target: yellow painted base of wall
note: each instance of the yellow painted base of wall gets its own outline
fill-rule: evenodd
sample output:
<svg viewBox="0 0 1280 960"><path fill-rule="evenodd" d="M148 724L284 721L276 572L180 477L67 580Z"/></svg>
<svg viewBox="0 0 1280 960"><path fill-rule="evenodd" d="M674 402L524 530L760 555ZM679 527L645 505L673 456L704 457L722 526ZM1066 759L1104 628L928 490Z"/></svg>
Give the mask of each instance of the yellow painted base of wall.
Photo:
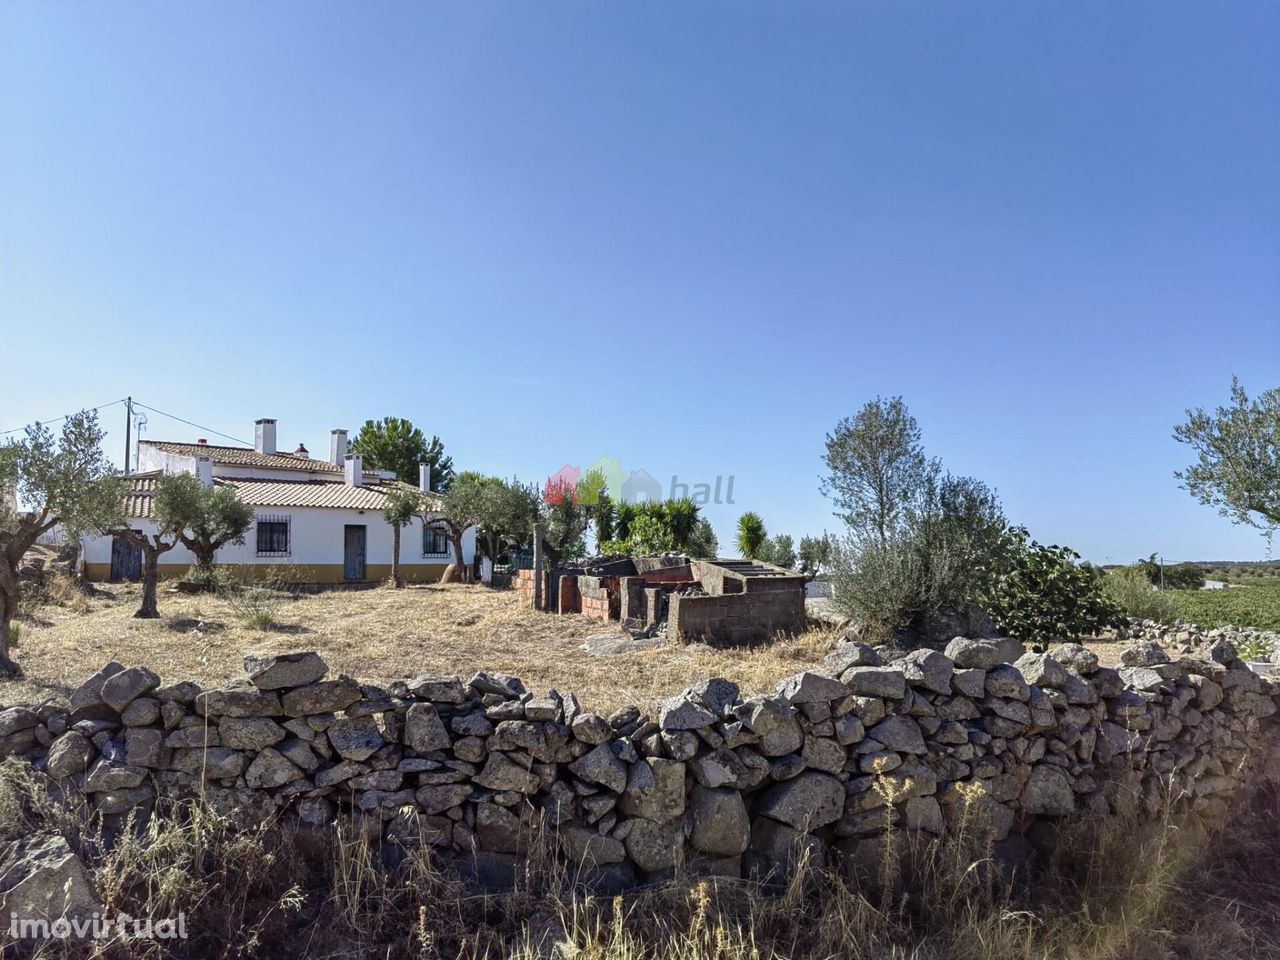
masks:
<svg viewBox="0 0 1280 960"><path fill-rule="evenodd" d="M311 584L373 583L391 580L391 564L367 564L365 579L360 581L345 580L343 564L218 564L218 568L237 579L250 580L282 580L286 583ZM429 563L401 564L401 575L408 583L437 582L449 564L443 562ZM85 579L92 582L107 582L110 577L110 563L85 563L84 568ZM161 580L180 579L185 576L190 566L160 564L158 572Z"/></svg>

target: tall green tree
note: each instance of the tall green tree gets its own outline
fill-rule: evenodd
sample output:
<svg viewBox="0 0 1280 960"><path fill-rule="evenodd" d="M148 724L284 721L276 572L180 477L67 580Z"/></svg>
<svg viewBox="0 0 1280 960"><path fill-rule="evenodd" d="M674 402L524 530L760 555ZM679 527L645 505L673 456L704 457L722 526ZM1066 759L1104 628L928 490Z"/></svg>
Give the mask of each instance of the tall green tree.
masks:
<svg viewBox="0 0 1280 960"><path fill-rule="evenodd" d="M590 521L589 514L585 506L578 501L576 486L551 480L543 493L543 502L541 508L541 521L543 528L543 547L551 566L555 567L566 560L575 559L585 554L585 533Z"/></svg>
<svg viewBox="0 0 1280 960"><path fill-rule="evenodd" d="M255 519L254 507L240 498L234 488L221 486L205 487L192 474L177 474L174 481L167 481L164 501L180 525L177 529L178 540L193 554L198 570L207 571L213 567L217 550L228 544L243 544L247 533Z"/></svg>
<svg viewBox="0 0 1280 960"><path fill-rule="evenodd" d="M193 517L196 502L191 492L193 486L199 486L198 480L190 474L165 474L156 479L152 495L151 521L156 529L150 533L132 528L126 519L113 531L114 535L128 540L138 546L142 553L142 595L139 610L134 614L137 619L158 619L158 558L179 545L186 526Z"/></svg>
<svg viewBox="0 0 1280 960"><path fill-rule="evenodd" d="M1237 523L1254 526L1269 534L1280 524L1280 388L1266 391L1251 400L1237 378L1233 378L1230 404L1209 412L1202 408L1188 409L1185 422L1175 427L1174 435L1177 440L1190 446L1196 457L1195 462L1175 475L1192 495L1203 504L1216 507L1220 514Z"/></svg>
<svg viewBox="0 0 1280 960"><path fill-rule="evenodd" d="M915 495L921 488L930 469L930 461L925 457L917 422L908 411L901 397L878 398L868 403L853 417L844 417L826 437L825 463L829 472L820 485L822 492L834 502L837 516L844 520L852 535L858 538L874 537L882 545L887 543L907 517Z"/></svg>
<svg viewBox="0 0 1280 960"><path fill-rule="evenodd" d="M521 483L516 477L509 480L491 478L482 501L480 532L485 539L488 555L495 564L504 551L529 544L539 515L540 501L536 484Z"/></svg>
<svg viewBox="0 0 1280 960"><path fill-rule="evenodd" d="M93 411L81 411L65 419L59 438L39 422L27 427L21 439L9 440L0 449L0 675L19 676L20 669L10 656L12 622L19 605L18 572L24 557L41 535L61 524L70 541L84 534L100 534L117 525L123 516L123 483L100 446L104 434Z"/></svg>
<svg viewBox="0 0 1280 960"><path fill-rule="evenodd" d="M455 579L470 583L471 575L463 556L463 536L469 527L478 527L483 522L493 479L475 471L464 471L457 475L443 499L441 516L435 519L444 523L454 551L455 560L446 569L440 581L445 582Z"/></svg>
<svg viewBox="0 0 1280 960"><path fill-rule="evenodd" d="M800 570L811 577L817 576L829 564L831 556L831 540L825 533L822 537L802 536L798 550Z"/></svg>
<svg viewBox="0 0 1280 960"><path fill-rule="evenodd" d="M767 538L767 532L762 519L759 515L753 512L747 512L740 517L737 530L737 542L739 550L744 558L751 559L756 559Z"/></svg>
<svg viewBox="0 0 1280 960"><path fill-rule="evenodd" d="M758 559L771 564L793 570L797 564L793 538L787 534L778 534L767 539L761 547Z"/></svg>
<svg viewBox="0 0 1280 960"><path fill-rule="evenodd" d="M700 518L697 523L687 545L686 550L689 556L698 559L713 559L717 557L719 552L718 539L710 522L705 518Z"/></svg>
<svg viewBox="0 0 1280 960"><path fill-rule="evenodd" d="M405 583L401 573L401 535L403 527L411 523L413 519L421 514L424 508L424 498L417 488L405 486L393 488L387 495L382 517L392 527L393 533L392 560L392 586L397 589L403 588Z"/></svg>
<svg viewBox="0 0 1280 960"><path fill-rule="evenodd" d="M428 440L424 432L406 419L385 416L381 421L368 420L364 423L351 443L349 452L362 455L364 467L392 471L398 480L417 487L419 480L419 465L426 462L431 468L431 490L437 493L446 493L454 478L452 458L445 455L443 445L438 437L433 436Z"/></svg>

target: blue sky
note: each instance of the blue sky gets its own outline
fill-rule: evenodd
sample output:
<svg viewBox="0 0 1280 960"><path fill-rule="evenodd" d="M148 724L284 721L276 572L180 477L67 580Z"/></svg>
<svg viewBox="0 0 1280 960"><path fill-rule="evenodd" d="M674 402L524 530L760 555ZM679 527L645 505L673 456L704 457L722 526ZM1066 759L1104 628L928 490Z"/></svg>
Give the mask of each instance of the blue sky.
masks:
<svg viewBox="0 0 1280 960"><path fill-rule="evenodd" d="M1184 407L1224 401L1234 372L1253 392L1280 385L1280 5L1265 3L686 3L0 3L0 430L126 395L245 439L256 416L278 417L281 444L324 452L329 429L391 413L441 435L458 466L531 479L606 455L667 481L734 475L734 502L709 511L723 543L742 509L760 511L770 529L799 535L838 527L818 489L824 433L872 396L903 394L933 455L997 488L1011 518L1100 562L1160 551L1169 558L1263 558L1265 541L1196 504L1171 477L1187 456L1170 434ZM147 437L191 440L204 432L151 415ZM120 407L105 411L113 449L123 444Z"/></svg>

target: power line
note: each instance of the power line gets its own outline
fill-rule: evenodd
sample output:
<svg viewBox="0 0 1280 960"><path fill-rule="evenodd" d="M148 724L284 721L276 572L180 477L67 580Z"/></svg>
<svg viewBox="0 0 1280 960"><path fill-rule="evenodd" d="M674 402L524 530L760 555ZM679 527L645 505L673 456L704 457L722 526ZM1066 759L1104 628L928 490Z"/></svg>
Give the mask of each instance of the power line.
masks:
<svg viewBox="0 0 1280 960"><path fill-rule="evenodd" d="M43 425L48 425L61 422L69 418L73 414L66 414L59 417L36 421ZM125 397L121 399L89 408L94 412L114 406L125 402ZM27 426L23 426L2 431L0 431L0 436L3 436L24 431Z"/></svg>
<svg viewBox="0 0 1280 960"><path fill-rule="evenodd" d="M147 405L135 399L133 402L134 406L139 407L207 432L216 436L231 440L239 444L250 445L248 441L228 435L214 429L177 416Z"/></svg>

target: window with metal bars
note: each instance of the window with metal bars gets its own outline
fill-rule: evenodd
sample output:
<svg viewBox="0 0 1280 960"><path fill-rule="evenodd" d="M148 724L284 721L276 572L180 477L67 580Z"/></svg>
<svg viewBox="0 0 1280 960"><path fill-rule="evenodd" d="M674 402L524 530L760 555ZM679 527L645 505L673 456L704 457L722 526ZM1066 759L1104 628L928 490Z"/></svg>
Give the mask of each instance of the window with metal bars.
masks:
<svg viewBox="0 0 1280 960"><path fill-rule="evenodd" d="M423 526L423 556L447 556L449 551L448 531L442 524L428 523Z"/></svg>
<svg viewBox="0 0 1280 960"><path fill-rule="evenodd" d="M259 517L257 523L257 556L290 556L290 518L286 515Z"/></svg>

